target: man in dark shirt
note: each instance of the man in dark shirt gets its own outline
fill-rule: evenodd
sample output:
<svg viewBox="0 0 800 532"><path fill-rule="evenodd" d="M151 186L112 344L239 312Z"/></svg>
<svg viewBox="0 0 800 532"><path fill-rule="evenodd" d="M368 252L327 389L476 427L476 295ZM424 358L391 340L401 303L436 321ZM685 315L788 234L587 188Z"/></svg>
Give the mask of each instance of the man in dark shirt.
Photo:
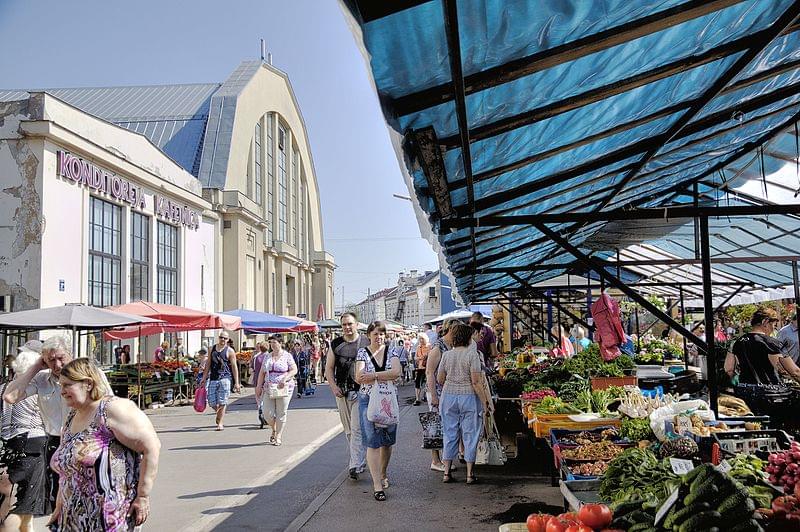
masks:
<svg viewBox="0 0 800 532"><path fill-rule="evenodd" d="M800 382L800 370L791 359L782 352L781 342L771 336L779 320L775 311L767 307L762 307L755 312L751 320L752 331L743 335L734 343L732 349L733 353L726 358L725 367L726 372L732 376L736 373L738 365L739 382L743 384L768 384L779 385L783 383L778 371L786 372L796 381Z"/></svg>

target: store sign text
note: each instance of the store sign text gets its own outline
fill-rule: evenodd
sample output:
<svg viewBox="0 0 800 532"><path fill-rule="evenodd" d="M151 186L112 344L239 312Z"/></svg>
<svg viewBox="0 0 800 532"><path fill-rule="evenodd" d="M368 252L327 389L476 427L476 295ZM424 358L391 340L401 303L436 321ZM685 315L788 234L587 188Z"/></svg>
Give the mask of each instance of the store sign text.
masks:
<svg viewBox="0 0 800 532"><path fill-rule="evenodd" d="M75 183L92 189L99 193L111 196L117 200L128 203L135 208L144 209L146 204L144 189L114 174L108 172L91 163L64 151L58 150L57 157L58 175ZM166 198L154 195L153 213L176 224L181 224L191 229L198 229L200 222L200 214L185 205L181 206Z"/></svg>

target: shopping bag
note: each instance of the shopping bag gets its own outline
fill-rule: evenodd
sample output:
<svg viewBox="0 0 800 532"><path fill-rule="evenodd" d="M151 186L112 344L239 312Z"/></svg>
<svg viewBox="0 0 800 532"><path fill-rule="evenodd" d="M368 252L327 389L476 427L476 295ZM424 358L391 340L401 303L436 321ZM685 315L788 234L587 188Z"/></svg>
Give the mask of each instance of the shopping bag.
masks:
<svg viewBox="0 0 800 532"><path fill-rule="evenodd" d="M489 457L490 453L489 446L489 441L485 434L483 434L480 439L478 443L475 462L476 465L487 465L489 462Z"/></svg>
<svg viewBox="0 0 800 532"><path fill-rule="evenodd" d="M374 423L377 426L389 426L398 424L399 420L399 405L397 399L396 389L393 383L386 381L379 381L374 384L371 389L369 395L369 401L367 411L367 420Z"/></svg>
<svg viewBox="0 0 800 532"><path fill-rule="evenodd" d="M207 405L207 392L205 386L198 388L195 393L194 402L193 406L195 411L202 414L205 410Z"/></svg>
<svg viewBox="0 0 800 532"><path fill-rule="evenodd" d="M269 383L267 390L267 394L268 398L272 399L286 397L289 395L288 385L284 385L283 387L278 387L277 383Z"/></svg>
<svg viewBox="0 0 800 532"><path fill-rule="evenodd" d="M441 415L437 412L424 412L419 414L419 418L423 428L423 439L422 448L427 449L443 449L443 433Z"/></svg>
<svg viewBox="0 0 800 532"><path fill-rule="evenodd" d="M507 458L501 442L500 435L495 423L493 414L487 412L484 418L484 428L487 438L486 442L487 448L487 460L485 465L500 466L505 465Z"/></svg>

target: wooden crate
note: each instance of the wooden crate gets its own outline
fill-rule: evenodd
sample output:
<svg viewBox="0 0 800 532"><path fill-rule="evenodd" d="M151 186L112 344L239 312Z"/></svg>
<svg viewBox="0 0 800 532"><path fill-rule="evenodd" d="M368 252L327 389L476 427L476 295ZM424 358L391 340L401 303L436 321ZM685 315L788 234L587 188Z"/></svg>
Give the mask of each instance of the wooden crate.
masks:
<svg viewBox="0 0 800 532"><path fill-rule="evenodd" d="M592 390L604 390L611 386L618 386L622 387L627 385L636 386L638 381L636 375L631 376L615 377L592 377L590 380Z"/></svg>
<svg viewBox="0 0 800 532"><path fill-rule="evenodd" d="M561 414L555 415L541 415L529 422L529 426L532 427L534 433L537 438L550 438L550 429L587 430L603 426L609 426L620 427L620 420L616 419L601 419L590 421L584 421L580 422L571 420L568 415Z"/></svg>

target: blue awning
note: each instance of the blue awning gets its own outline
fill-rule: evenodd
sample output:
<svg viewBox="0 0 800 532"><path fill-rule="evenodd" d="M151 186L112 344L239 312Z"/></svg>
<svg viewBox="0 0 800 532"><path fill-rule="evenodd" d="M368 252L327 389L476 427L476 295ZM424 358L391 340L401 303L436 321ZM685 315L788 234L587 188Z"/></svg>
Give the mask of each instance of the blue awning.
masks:
<svg viewBox="0 0 800 532"><path fill-rule="evenodd" d="M447 228L447 219L562 213L589 214L604 211L692 203L695 182L703 204L755 204L771 202L764 194L734 194L737 188L793 167L800 153L795 124L800 114L800 3L789 0L567 0L539 2L520 0L447 0L380 2L341 0L356 23L355 37L366 53L374 83L420 213L422 230L432 229L444 263L466 301L480 294L518 288L520 283L503 273L485 273L486 268L525 268L534 263L551 268L525 275L530 284L568 272L574 259L533 226ZM676 258L694 258L693 224L690 220L663 226L657 235L648 230L651 221L623 224L615 239L614 224L597 221L548 225L586 253L605 259L621 248L647 245ZM711 250L718 257L789 255L787 249L800 250L798 217L783 215L711 222ZM715 273L733 281L776 287L791 282L791 267L774 263L714 265ZM661 269L635 271L648 277L681 275Z"/></svg>

